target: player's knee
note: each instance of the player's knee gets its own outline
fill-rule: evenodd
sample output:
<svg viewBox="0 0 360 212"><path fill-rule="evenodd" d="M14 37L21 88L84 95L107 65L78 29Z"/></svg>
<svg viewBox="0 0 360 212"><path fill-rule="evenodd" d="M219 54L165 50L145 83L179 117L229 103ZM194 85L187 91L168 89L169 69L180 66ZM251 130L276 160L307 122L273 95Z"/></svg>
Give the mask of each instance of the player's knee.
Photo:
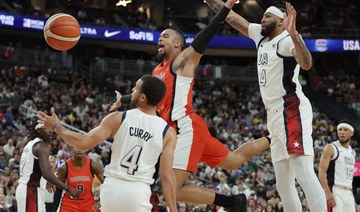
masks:
<svg viewBox="0 0 360 212"><path fill-rule="evenodd" d="M232 152L228 154L228 155L218 166L224 169L229 170L233 170L237 169L246 162L246 158L243 155L234 153L235 152Z"/></svg>

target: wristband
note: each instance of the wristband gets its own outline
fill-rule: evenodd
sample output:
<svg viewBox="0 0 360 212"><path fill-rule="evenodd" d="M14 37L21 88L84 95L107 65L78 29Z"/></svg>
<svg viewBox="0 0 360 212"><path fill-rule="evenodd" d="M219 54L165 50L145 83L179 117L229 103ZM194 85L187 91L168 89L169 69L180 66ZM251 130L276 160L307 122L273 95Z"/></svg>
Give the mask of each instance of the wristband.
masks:
<svg viewBox="0 0 360 212"><path fill-rule="evenodd" d="M57 125L62 124L59 122L57 122L53 124L52 127L52 131L54 131L54 129L55 129Z"/></svg>
<svg viewBox="0 0 360 212"><path fill-rule="evenodd" d="M128 95L125 95L120 98L120 102L124 104L130 104L131 102L132 95L130 94L126 94Z"/></svg>

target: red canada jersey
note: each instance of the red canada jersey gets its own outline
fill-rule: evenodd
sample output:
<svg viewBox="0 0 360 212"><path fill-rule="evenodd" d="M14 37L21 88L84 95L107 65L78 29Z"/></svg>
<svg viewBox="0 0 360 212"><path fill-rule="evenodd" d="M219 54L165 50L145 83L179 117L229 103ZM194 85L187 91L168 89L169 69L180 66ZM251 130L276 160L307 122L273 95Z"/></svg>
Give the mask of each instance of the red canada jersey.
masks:
<svg viewBox="0 0 360 212"><path fill-rule="evenodd" d="M72 164L71 159L66 160L67 168L67 179L66 181L68 186L76 190L80 191L79 199L75 200L72 199L69 193L64 193L60 204L59 205L60 211L82 211L86 212L89 211L93 211L93 206L95 203L94 196L92 192L93 176L91 169L91 160L89 157L85 157L85 163L82 168L77 168Z"/></svg>
<svg viewBox="0 0 360 212"><path fill-rule="evenodd" d="M194 112L192 106L192 93L194 81L193 77L186 77L177 75L172 69L172 65L173 59L166 63L162 62L154 69L152 75L162 79L166 86L166 92L165 96L161 102L157 106L157 112L168 124L176 129L176 121Z"/></svg>

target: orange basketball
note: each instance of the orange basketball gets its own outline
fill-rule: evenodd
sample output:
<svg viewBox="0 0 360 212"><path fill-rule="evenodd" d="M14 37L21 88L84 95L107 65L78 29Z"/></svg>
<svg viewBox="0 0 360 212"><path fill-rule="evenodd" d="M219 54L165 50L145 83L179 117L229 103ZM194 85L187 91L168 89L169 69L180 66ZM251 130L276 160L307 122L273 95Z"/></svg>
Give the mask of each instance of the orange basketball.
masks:
<svg viewBox="0 0 360 212"><path fill-rule="evenodd" d="M49 18L46 23L44 27L44 35L45 39L49 46L57 50L64 51L70 49L76 45L80 38L80 26L77 20L73 16L63 13L57 13Z"/></svg>

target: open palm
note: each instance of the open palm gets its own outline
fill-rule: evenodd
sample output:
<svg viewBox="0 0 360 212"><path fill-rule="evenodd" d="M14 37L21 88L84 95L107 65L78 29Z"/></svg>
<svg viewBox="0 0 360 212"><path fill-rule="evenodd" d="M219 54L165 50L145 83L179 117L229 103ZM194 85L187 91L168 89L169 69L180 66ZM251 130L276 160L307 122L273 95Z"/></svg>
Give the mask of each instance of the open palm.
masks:
<svg viewBox="0 0 360 212"><path fill-rule="evenodd" d="M290 35L295 35L297 31L296 30L296 14L297 14L295 9L294 8L291 4L287 2L286 4L287 14L284 14L284 26L286 30L287 30Z"/></svg>

